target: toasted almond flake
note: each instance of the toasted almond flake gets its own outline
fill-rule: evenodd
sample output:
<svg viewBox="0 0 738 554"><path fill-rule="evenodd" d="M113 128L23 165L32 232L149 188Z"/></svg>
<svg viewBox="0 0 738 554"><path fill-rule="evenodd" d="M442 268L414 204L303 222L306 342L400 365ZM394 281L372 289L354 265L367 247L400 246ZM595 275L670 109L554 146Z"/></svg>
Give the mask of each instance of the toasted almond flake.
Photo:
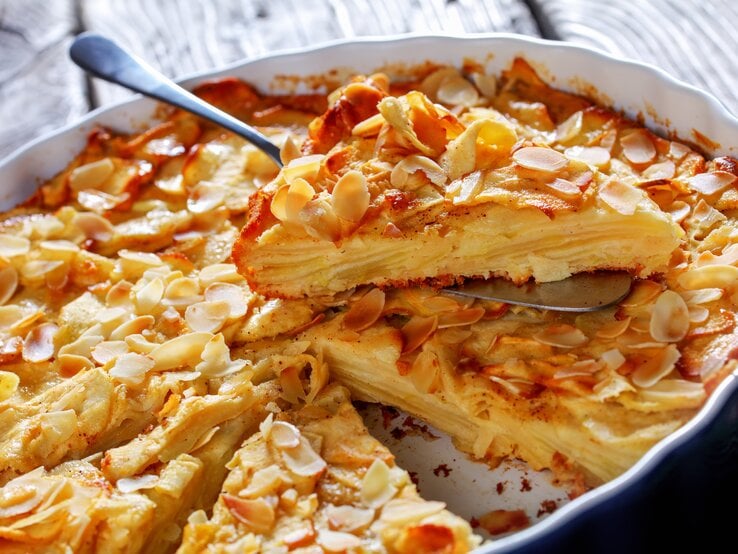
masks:
<svg viewBox="0 0 738 554"><path fill-rule="evenodd" d="M107 157L75 168L69 175L69 185L72 190L77 191L84 189L95 188L103 184L108 178L112 176L115 170L115 166L112 160Z"/></svg>
<svg viewBox="0 0 738 554"><path fill-rule="evenodd" d="M582 110L575 112L556 127L556 141L565 143L577 137L582 130L583 116Z"/></svg>
<svg viewBox="0 0 738 554"><path fill-rule="evenodd" d="M192 331L215 333L221 329L230 315L230 307L228 303L224 301L205 301L190 305L186 308L185 315L185 320Z"/></svg>
<svg viewBox="0 0 738 554"><path fill-rule="evenodd" d="M391 474L389 466L382 459L376 458L363 477L361 487L361 498L363 503L368 506L374 508L378 508L382 506L395 496L397 489L391 482Z"/></svg>
<svg viewBox="0 0 738 554"><path fill-rule="evenodd" d="M643 171L641 175L644 180L653 180L670 179L675 176L676 167L673 161L669 160L665 160L665 161L653 164L649 166Z"/></svg>
<svg viewBox="0 0 738 554"><path fill-rule="evenodd" d="M32 281L38 281L58 269L64 266L64 262L58 260L54 261L36 260L25 263L21 268L21 274L22 278Z"/></svg>
<svg viewBox="0 0 738 554"><path fill-rule="evenodd" d="M422 317L415 315L402 328L404 343L402 353L408 353L413 351L419 347L431 337L438 327L438 316Z"/></svg>
<svg viewBox="0 0 738 554"><path fill-rule="evenodd" d="M690 306L689 309L689 323L700 323L705 322L708 318L710 313L708 309L701 306Z"/></svg>
<svg viewBox="0 0 738 554"><path fill-rule="evenodd" d="M0 234L0 257L9 258L27 254L30 250L31 243L29 239L22 237L1 233Z"/></svg>
<svg viewBox="0 0 738 554"><path fill-rule="evenodd" d="M361 220L369 206L370 200L370 196L366 179L360 172L352 170L343 175L337 182L334 187L331 196L331 201L334 209L337 216L345 220L353 222L357 222Z"/></svg>
<svg viewBox="0 0 738 554"><path fill-rule="evenodd" d="M149 267L155 267L163 265L163 262L159 256L153 253L136 251L124 249L118 252L119 257L125 260Z"/></svg>
<svg viewBox="0 0 738 554"><path fill-rule="evenodd" d="M438 316L438 329L442 329L459 326L471 325L477 322L485 315L485 309L481 307L461 309L448 313L443 313Z"/></svg>
<svg viewBox="0 0 738 554"><path fill-rule="evenodd" d="M683 298L677 293L671 290L665 290L657 299L652 309L650 324L650 334L656 340L662 342L677 342L686 336L689 329L689 310Z"/></svg>
<svg viewBox="0 0 738 554"><path fill-rule="evenodd" d="M204 181L195 186L189 194L187 201L187 208L189 212L197 214L203 214L211 211L224 204L230 189L225 185Z"/></svg>
<svg viewBox="0 0 738 554"><path fill-rule="evenodd" d="M160 303L164 295L165 287L163 280L157 277L158 278L153 279L142 288L135 293L135 301L138 313L147 314L153 312L155 307Z"/></svg>
<svg viewBox="0 0 738 554"><path fill-rule="evenodd" d="M544 344L564 348L573 348L585 344L588 340L587 336L579 329L573 326L566 324L552 325L533 335L534 339Z"/></svg>
<svg viewBox="0 0 738 554"><path fill-rule="evenodd" d="M104 325L118 326L122 320L127 314L126 308L121 307L111 307L102 309L95 313L95 321L96 321Z"/></svg>
<svg viewBox="0 0 738 554"><path fill-rule="evenodd" d="M81 371L94 368L94 364L87 358L79 355L69 354L59 354L57 359L60 374L65 377L70 377L77 374Z"/></svg>
<svg viewBox="0 0 738 554"><path fill-rule="evenodd" d="M716 255L709 251L703 252L699 255L695 263L696 266L711 265L734 265L738 264L738 242L725 247L720 255Z"/></svg>
<svg viewBox="0 0 738 554"><path fill-rule="evenodd" d="M91 350L93 347L104 339L101 335L93 334L84 334L74 341L74 342L61 346L59 350L59 355L69 354L87 357L91 356Z"/></svg>
<svg viewBox="0 0 738 554"><path fill-rule="evenodd" d="M575 184L568 180L560 178L556 178L552 181L545 183L545 186L552 190L556 195L564 198L565 199L572 199L580 197L582 193L579 187Z"/></svg>
<svg viewBox="0 0 738 554"><path fill-rule="evenodd" d="M626 361L626 359L620 351L619 349L615 348L602 353L600 357L601 361L604 362L607 368L613 371L617 369L623 365Z"/></svg>
<svg viewBox="0 0 738 554"><path fill-rule="evenodd" d="M91 356L99 365L104 365L111 360L115 359L120 356L129 352L128 344L123 340L111 340L109 341L103 341L94 346L91 351Z"/></svg>
<svg viewBox="0 0 738 554"><path fill-rule="evenodd" d="M363 137L377 136L385 122L384 117L378 113L356 124L352 130L352 135Z"/></svg>
<svg viewBox="0 0 738 554"><path fill-rule="evenodd" d="M45 483L26 474L23 476L7 484L0 492L0 519L12 518L21 515L26 514L37 508L47 495L49 488Z"/></svg>
<svg viewBox="0 0 738 554"><path fill-rule="evenodd" d="M80 250L79 246L71 241L63 240L46 240L39 243L39 247L41 251L46 259L53 259L67 261L71 260Z"/></svg>
<svg viewBox="0 0 738 554"><path fill-rule="evenodd" d="M679 200L675 200L663 210L671 215L675 222L680 223L686 219L689 215L691 211L691 206L687 203Z"/></svg>
<svg viewBox="0 0 738 554"><path fill-rule="evenodd" d="M597 330L596 336L607 339L613 339L623 334L628 328L631 322L631 317L626 317L625 319L618 321L614 321L604 325Z"/></svg>
<svg viewBox="0 0 738 554"><path fill-rule="evenodd" d="M145 474L140 476L123 478L119 479L116 483L116 488L123 493L128 493L135 492L139 490L148 489L155 487L159 481L159 477L157 475L149 474Z"/></svg>
<svg viewBox="0 0 738 554"><path fill-rule="evenodd" d="M602 167L606 166L610 161L611 157L610 152L605 148L598 146L584 147L586 146L573 146L565 150L564 154L567 158L585 163L591 166Z"/></svg>
<svg viewBox="0 0 738 554"><path fill-rule="evenodd" d="M250 498L263 497L267 495L274 494L284 485L292 485L293 483L289 476L277 465L271 465L258 470L253 475L246 488L239 491L238 496L244 498Z"/></svg>
<svg viewBox="0 0 738 554"><path fill-rule="evenodd" d="M246 525L248 529L257 533L267 533L273 528L276 517L274 509L264 498L252 499L243 499L224 492L221 497L229 511L235 519Z"/></svg>
<svg viewBox="0 0 738 554"><path fill-rule="evenodd" d="M497 80L494 75L478 72L473 72L470 76L474 84L482 95L489 99L491 99L495 97L497 93Z"/></svg>
<svg viewBox="0 0 738 554"><path fill-rule="evenodd" d="M383 508L379 520L399 526L406 526L410 524L424 519L445 510L446 504L438 501L428 501L420 499L404 498L396 498L388 502Z"/></svg>
<svg viewBox="0 0 738 554"><path fill-rule="evenodd" d="M149 355L154 362L153 371L164 371L186 366L193 367L199 363L201 359L201 354L207 343L213 338L213 334L205 332L194 332L181 335L165 342L154 349Z"/></svg>
<svg viewBox="0 0 738 554"><path fill-rule="evenodd" d="M226 344L225 339L222 333L218 333L209 340L203 349L200 357L200 361L194 369L209 378L223 377L242 370L249 363L245 360L240 360L232 361L230 357L230 350Z"/></svg>
<svg viewBox="0 0 738 554"><path fill-rule="evenodd" d="M285 139L280 149L280 159L283 165L287 165L294 160L301 156L300 150L290 135L286 135Z"/></svg>
<svg viewBox="0 0 738 554"><path fill-rule="evenodd" d="M141 334L133 334L125 337L124 339L132 352L143 354L148 354L159 345L149 341Z"/></svg>
<svg viewBox="0 0 738 554"><path fill-rule="evenodd" d="M136 353L124 353L116 358L115 362L109 371L110 375L119 381L129 385L138 385L142 383L147 372L153 369L155 364L154 360L150 357Z"/></svg>
<svg viewBox="0 0 738 554"><path fill-rule="evenodd" d="M385 304L385 294L381 289L373 288L368 292L359 300L351 305L343 320L343 327L349 330L356 331L360 331L369 327L377 321L382 314Z"/></svg>
<svg viewBox="0 0 738 554"><path fill-rule="evenodd" d="M639 204L644 197L641 191L632 186L615 179L610 179L599 188L598 193L599 198L606 204L617 212L624 215L630 215L634 214Z"/></svg>
<svg viewBox="0 0 738 554"><path fill-rule="evenodd" d="M25 316L25 312L18 306L14 305L8 305L6 306L0 306L0 329L7 329L16 325L18 322L23 320Z"/></svg>
<svg viewBox="0 0 738 554"><path fill-rule="evenodd" d="M692 290L707 288L734 288L738 282L738 267L730 265L708 265L700 267L693 268L681 274L678 278L679 285L685 289Z"/></svg>
<svg viewBox="0 0 738 554"><path fill-rule="evenodd" d="M306 524L286 534L282 538L282 542L287 546L289 550L293 550L297 548L309 546L313 543L317 536L312 523L309 519Z"/></svg>
<svg viewBox="0 0 738 554"><path fill-rule="evenodd" d="M151 328L154 326L155 320L153 316L149 315L142 315L122 323L111 332L109 338L112 341L119 341L124 340L129 336L139 334L146 330Z"/></svg>
<svg viewBox="0 0 738 554"><path fill-rule="evenodd" d="M703 304L719 300L723 295L723 289L719 288L704 288L706 289L701 289L679 292L689 306Z"/></svg>
<svg viewBox="0 0 738 554"><path fill-rule="evenodd" d="M178 277L168 283L165 289L164 295L167 299L186 298L190 298L199 295L200 291L200 285L197 279L186 277Z"/></svg>
<svg viewBox="0 0 738 554"><path fill-rule="evenodd" d="M130 199L130 194L125 192L119 195L115 195L92 189L86 189L78 191L77 198L77 203L88 210L101 214L105 212L113 209L117 206L122 204Z"/></svg>
<svg viewBox="0 0 738 554"><path fill-rule="evenodd" d="M354 535L348 533L321 529L318 533L316 541L318 545L328 552L334 553L346 552L360 547L362 543L360 539Z"/></svg>
<svg viewBox="0 0 738 554"><path fill-rule="evenodd" d="M272 424L268 438L276 447L281 449L288 448L294 448L300 445L300 432L295 426L290 423L282 421L276 421Z"/></svg>
<svg viewBox="0 0 738 554"><path fill-rule="evenodd" d="M627 307L638 307L647 304L658 296L662 291L662 287L660 284L650 280L637 280L628 296L620 303L620 306Z"/></svg>
<svg viewBox="0 0 738 554"><path fill-rule="evenodd" d="M0 370L0 402L5 401L13 395L17 389L20 383L20 378L14 373L8 371Z"/></svg>
<svg viewBox="0 0 738 554"><path fill-rule="evenodd" d="M722 191L733 184L738 178L734 175L725 171L715 171L713 172L697 174L685 180L690 188L704 195L708 196Z"/></svg>
<svg viewBox="0 0 738 554"><path fill-rule="evenodd" d="M25 339L23 347L23 359L28 362L37 363L48 360L53 356L55 351L54 340L58 331L58 326L53 323L45 323L36 327L28 333Z"/></svg>
<svg viewBox="0 0 738 554"><path fill-rule="evenodd" d="M680 353L675 345L672 344L660 350L644 364L636 369L630 376L633 383L637 386L643 388L648 388L654 385L673 371L676 363L680 357Z"/></svg>
<svg viewBox="0 0 738 554"><path fill-rule="evenodd" d="M440 102L450 106L464 106L468 107L477 104L479 100L479 95L475 87L468 81L459 74L451 76L450 75L443 79L439 87L436 92L436 96Z"/></svg>
<svg viewBox="0 0 738 554"><path fill-rule="evenodd" d="M326 507L325 512L330 528L333 530L352 533L358 531L363 531L373 522L375 514L375 510L356 507L348 505L337 506L330 504Z"/></svg>
<svg viewBox="0 0 738 554"><path fill-rule="evenodd" d="M512 157L515 162L522 167L535 171L551 173L555 173L566 167L568 161L566 157L557 151L549 148L539 147L523 147L514 152Z"/></svg>
<svg viewBox="0 0 738 554"><path fill-rule="evenodd" d="M657 152L654 144L648 132L642 129L638 129L620 137L620 144L623 149L623 154L631 163L639 165L651 162L656 156Z"/></svg>
<svg viewBox="0 0 738 554"><path fill-rule="evenodd" d="M313 181L320 169L321 163L326 157L321 154L316 154L297 158L289 162L282 170L282 174L286 183L291 184L297 179L303 179L309 182Z"/></svg>
<svg viewBox="0 0 738 554"><path fill-rule="evenodd" d="M0 269L0 306L4 305L12 298L16 291L18 286L18 274L14 266L8 266Z"/></svg>
<svg viewBox="0 0 738 554"><path fill-rule="evenodd" d="M97 214L89 212L77 213L73 220L73 224L81 231L86 238L101 242L109 241L115 235L115 229L111 223L106 219Z"/></svg>
<svg viewBox="0 0 738 554"><path fill-rule="evenodd" d="M229 313L228 318L235 319L242 317L247 313L250 303L253 298L251 294L247 297L246 291L241 287L237 285L226 283L214 283L206 288L204 294L205 301L223 301L227 303L229 307Z"/></svg>
<svg viewBox="0 0 738 554"><path fill-rule="evenodd" d="M435 392L440 385L440 363L436 354L429 350L424 350L418 354L413 362L409 372L408 377L419 392L426 393L430 393Z"/></svg>
<svg viewBox="0 0 738 554"><path fill-rule="evenodd" d="M293 448L284 447L280 449L283 461L290 472L301 477L316 477L320 475L325 471L327 464L315 451L308 440L303 436L299 436L299 445ZM274 425L279 423L275 421Z"/></svg>
<svg viewBox="0 0 738 554"><path fill-rule="evenodd" d="M199 276L200 282L202 287L206 287L217 282L228 283L234 283L243 282L243 277L238 273L235 264L214 264L205 267L200 271Z"/></svg>

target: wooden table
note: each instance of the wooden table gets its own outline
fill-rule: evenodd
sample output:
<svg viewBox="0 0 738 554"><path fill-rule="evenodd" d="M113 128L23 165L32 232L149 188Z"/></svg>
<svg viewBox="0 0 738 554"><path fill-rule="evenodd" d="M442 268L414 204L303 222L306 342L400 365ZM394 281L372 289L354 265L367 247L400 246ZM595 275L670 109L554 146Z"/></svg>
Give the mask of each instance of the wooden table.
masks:
<svg viewBox="0 0 738 554"><path fill-rule="evenodd" d="M243 58L344 37L425 32L512 32L572 41L655 64L683 80L709 90L738 114L738 0L214 0L0 0L0 158L33 138L76 119L90 109L126 97L127 91L85 77L68 59L67 50L74 34L91 29L115 38L168 75L176 76L212 68ZM716 508L716 502L732 502L738 491L738 476L724 468L738 466L738 441L727 445L717 436L691 459L671 460L638 499L634 495L592 513L553 539L546 552L614 552L685 551L687 545L733 539L730 533L731 512Z"/></svg>

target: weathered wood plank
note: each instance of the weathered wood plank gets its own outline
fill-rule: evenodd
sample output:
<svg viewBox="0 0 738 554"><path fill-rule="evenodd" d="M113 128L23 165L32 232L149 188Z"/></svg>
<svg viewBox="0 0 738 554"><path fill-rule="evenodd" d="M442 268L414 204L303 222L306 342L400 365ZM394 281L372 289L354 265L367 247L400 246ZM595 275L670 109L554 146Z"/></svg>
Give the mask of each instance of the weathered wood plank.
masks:
<svg viewBox="0 0 738 554"><path fill-rule="evenodd" d="M738 19L738 3L734 0L655 0L631 2L607 0L534 0L538 8L559 38L589 45L623 56L651 63L689 83L712 92L731 110L738 115L738 58L735 54L738 50L738 34L735 30L735 23Z"/></svg>
<svg viewBox="0 0 738 554"><path fill-rule="evenodd" d="M18 1L6 0L0 3L0 158L32 139L77 118L88 110L83 76L68 59L67 50L71 35L76 26L75 12L72 0L62 0L51 2L44 0L32 0Z"/></svg>
<svg viewBox="0 0 738 554"><path fill-rule="evenodd" d="M298 47L344 37L395 34L411 32L472 32L501 31L537 34L537 27L523 0L490 0L483 2L472 0L277 0L223 0L216 2L192 2L184 0L163 0L155 2L144 0L83 0L82 18L85 28L103 33L115 38L169 76L176 76L217 67L242 58L253 57L281 49ZM118 87L95 80L94 85L95 99L102 104L125 97L128 93Z"/></svg>

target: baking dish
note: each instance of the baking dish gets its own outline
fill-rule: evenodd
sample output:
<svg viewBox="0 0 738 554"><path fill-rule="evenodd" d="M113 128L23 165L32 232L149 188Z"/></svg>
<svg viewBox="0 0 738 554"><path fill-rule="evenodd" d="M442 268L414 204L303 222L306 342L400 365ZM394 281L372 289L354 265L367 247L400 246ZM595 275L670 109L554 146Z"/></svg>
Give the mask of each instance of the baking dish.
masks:
<svg viewBox="0 0 738 554"><path fill-rule="evenodd" d="M198 75L184 81L185 86L226 75L240 77L264 89L276 92L309 87L311 82L298 77L320 74L339 68L339 73L366 72L379 68L398 71L426 60L459 65L468 57L486 65L489 72L496 73L508 65L514 56L523 55L549 81L560 88L595 96L632 116L642 116L646 124L664 133L673 133L688 141L696 142L710 155L737 154L730 142L738 127L738 122L714 98L675 80L657 69L616 59L594 51L570 45L503 35L486 35L471 37L447 37L418 36L333 43L313 49L288 52ZM94 125L102 125L125 131L138 129L154 116L156 104L140 98L98 110L76 124L26 146L0 164L0 172L6 185L0 200L0 206L6 210L30 194L38 180L49 177L63 166L83 146L86 135ZM621 477L573 501L542 522L527 530L499 540L483 548L483 552L506 551L532 545L576 518L613 498L635 488L639 482L658 469L663 460L694 443L724 411L736 393L735 377L731 376L723 383L700 413L690 424L655 447L633 468Z"/></svg>

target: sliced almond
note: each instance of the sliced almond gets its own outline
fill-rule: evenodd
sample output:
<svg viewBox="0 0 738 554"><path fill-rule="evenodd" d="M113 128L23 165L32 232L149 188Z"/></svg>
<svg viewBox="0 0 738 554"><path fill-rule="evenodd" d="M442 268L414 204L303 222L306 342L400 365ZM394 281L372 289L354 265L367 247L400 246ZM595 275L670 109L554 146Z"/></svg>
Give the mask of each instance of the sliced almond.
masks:
<svg viewBox="0 0 738 554"><path fill-rule="evenodd" d="M0 257L9 258L27 254L30 250L31 242L28 238L2 233L0 233Z"/></svg>
<svg viewBox="0 0 738 554"><path fill-rule="evenodd" d="M552 181L545 183L545 186L552 190L556 195L566 199L574 199L580 197L582 194L581 189L575 184L568 180L560 178L556 178Z"/></svg>
<svg viewBox="0 0 738 554"><path fill-rule="evenodd" d="M614 371L621 367L626 361L626 359L620 351L619 349L615 348L605 352L601 354L600 358L602 362L604 362L608 369Z"/></svg>
<svg viewBox="0 0 738 554"><path fill-rule="evenodd" d="M633 384L644 389L654 385L673 371L676 363L680 357L680 353L675 345L672 344L667 347L660 350L645 363L636 369L630 376Z"/></svg>
<svg viewBox="0 0 738 554"><path fill-rule="evenodd" d="M611 156L609 151L603 147L597 146L586 147L584 146L573 146L565 150L564 154L567 158L585 163L591 166L600 167L604 167L610 162Z"/></svg>
<svg viewBox="0 0 738 554"><path fill-rule="evenodd" d="M691 206L687 203L679 200L674 201L665 208L665 211L671 215L675 222L680 223L686 219L690 214L691 210Z"/></svg>
<svg viewBox="0 0 738 554"><path fill-rule="evenodd" d="M93 362L87 358L82 356L71 354L59 354L58 358L57 358L60 376L61 375L65 377L70 377L82 371L95 368Z"/></svg>
<svg viewBox="0 0 738 554"><path fill-rule="evenodd" d="M209 340L203 349L200 357L201 361L195 366L195 370L209 378L223 377L242 370L247 364L247 360L240 360L232 361L230 355L230 350L226 344L222 333L218 333Z"/></svg>
<svg viewBox="0 0 738 554"><path fill-rule="evenodd" d="M21 268L21 274L22 278L28 281L36 281L43 280L48 275L65 266L64 262L59 260L52 261L40 260L33 260L24 264Z"/></svg>
<svg viewBox="0 0 738 554"><path fill-rule="evenodd" d="M305 524L298 528L286 534L282 537L282 542L287 546L289 550L293 550L302 547L310 546L316 539L317 535L311 521L307 520Z"/></svg>
<svg viewBox="0 0 738 554"><path fill-rule="evenodd" d="M419 392L426 393L432 393L440 388L440 363L436 354L429 350L425 350L420 352L413 362L409 372L408 377Z"/></svg>
<svg viewBox="0 0 738 554"><path fill-rule="evenodd" d="M155 487L158 483L160 479L159 476L151 474L146 474L133 477L120 478L116 483L116 488L121 492L125 494Z"/></svg>
<svg viewBox="0 0 738 554"><path fill-rule="evenodd" d="M153 371L164 371L186 366L190 367L194 367L201 361L201 354L207 343L213 338L213 334L206 332L194 332L181 335L165 342L154 349L149 355L154 362Z"/></svg>
<svg viewBox="0 0 738 554"><path fill-rule="evenodd" d="M245 281L243 278L238 272L235 265L230 263L227 264L214 264L204 267L200 272L198 276L202 287L207 287L217 282L222 283L236 283Z"/></svg>
<svg viewBox="0 0 738 554"><path fill-rule="evenodd" d="M43 487L43 481L37 478L31 477L27 474L9 482L0 492L0 519L13 518L30 512L38 507L47 495L48 491L48 487ZM2 373L0 373L0 383L2 383ZM2 392L0 389L0 399L2 399Z"/></svg>
<svg viewBox="0 0 738 554"><path fill-rule="evenodd" d="M291 184L297 179L303 179L309 182L313 181L320 169L321 163L326 157L321 154L304 156L291 160L282 170L282 174L287 184Z"/></svg>
<svg viewBox="0 0 738 554"><path fill-rule="evenodd" d="M86 238L101 242L109 241L115 235L115 227L106 219L97 214L89 212L77 213L72 222L83 234Z"/></svg>
<svg viewBox="0 0 738 554"><path fill-rule="evenodd" d="M631 163L639 165L651 162L656 156L657 152L654 144L648 132L642 129L638 129L622 136L620 139L620 144L623 149L623 154Z"/></svg>
<svg viewBox="0 0 738 554"><path fill-rule="evenodd" d="M584 345L588 340L587 336L579 329L573 326L566 324L552 325L534 334L533 338L539 342L545 344L562 348L573 348Z"/></svg>
<svg viewBox="0 0 738 554"><path fill-rule="evenodd" d="M25 338L23 349L23 359L28 362L37 363L49 360L54 355L55 351L54 340L59 329L57 325L53 323L44 323L31 330Z"/></svg>
<svg viewBox="0 0 738 554"><path fill-rule="evenodd" d="M622 320L611 322L602 326L597 331L595 336L606 339L613 339L623 334L628 328L631 322L631 318L629 317Z"/></svg>
<svg viewBox="0 0 738 554"><path fill-rule="evenodd" d="M649 303L659 295L663 290L660 284L650 280L640 280L635 282L631 291L627 297L620 303L621 306L626 307L635 307L642 306Z"/></svg>
<svg viewBox="0 0 738 554"><path fill-rule="evenodd" d="M703 304L719 300L723 295L724 291L720 288L707 288L703 289L684 291L680 293L688 305L696 305Z"/></svg>
<svg viewBox="0 0 738 554"><path fill-rule="evenodd" d="M399 526L406 526L410 524L424 519L445 510L446 504L438 501L428 501L420 499L404 498L398 498L390 501L384 506L380 517L381 521L393 524Z"/></svg>
<svg viewBox="0 0 738 554"><path fill-rule="evenodd" d="M245 525L250 530L257 533L267 533L273 528L276 517L273 507L264 498L250 499L243 499L224 492L221 497L232 516Z"/></svg>
<svg viewBox="0 0 738 554"><path fill-rule="evenodd" d="M336 506L331 504L326 507L325 512L329 526L334 530L351 533L364 531L373 522L375 515L375 511L371 509L360 508L349 505Z"/></svg>
<svg viewBox="0 0 738 554"><path fill-rule="evenodd" d="M81 206L92 212L101 213L111 210L124 203L130 199L130 194L124 193L117 195L110 194L102 191L90 189L80 190L77 195L77 203Z"/></svg>
<svg viewBox="0 0 738 554"><path fill-rule="evenodd" d="M190 305L186 308L185 315L185 320L192 331L215 333L221 329L230 315L230 305L225 301L205 301Z"/></svg>
<svg viewBox="0 0 738 554"><path fill-rule="evenodd" d="M577 137L582 132L583 116L582 110L575 112L556 127L556 141L565 143L570 141Z"/></svg>
<svg viewBox="0 0 738 554"><path fill-rule="evenodd" d="M448 106L464 106L469 107L479 103L479 95L477 89L467 80L460 75L455 76L449 76L443 80L437 90L436 95L439 101Z"/></svg>
<svg viewBox="0 0 738 554"><path fill-rule="evenodd" d="M331 201L336 214L342 219L353 222L357 222L361 220L369 206L370 196L368 189L367 181L363 174L357 171L349 171L338 180L333 189L331 197Z"/></svg>
<svg viewBox="0 0 738 554"><path fill-rule="evenodd" d="M679 285L685 289L692 290L707 288L730 288L735 287L738 282L738 267L730 265L709 265L690 269L679 276L678 281Z"/></svg>
<svg viewBox="0 0 738 554"><path fill-rule="evenodd" d="M315 451L308 440L304 436L300 436L299 441L299 445L293 448L286 447L281 449L282 458L289 471L296 475L303 477L316 477L322 474L327 468L327 464ZM279 422L275 422L275 425Z"/></svg>
<svg viewBox="0 0 738 554"><path fill-rule="evenodd" d="M557 151L549 148L539 147L524 147L519 149L514 152L512 157L515 162L522 167L535 171L550 173L554 173L559 171L566 167L568 161L566 157Z"/></svg>
<svg viewBox="0 0 738 554"><path fill-rule="evenodd" d="M103 341L94 346L91 351L91 356L99 365L104 365L108 362L117 358L120 356L129 352L128 344L123 340L112 340L110 341Z"/></svg>
<svg viewBox="0 0 738 554"><path fill-rule="evenodd" d="M381 289L373 288L356 302L351 305L343 320L343 327L353 331L361 331L371 326L381 317L385 304L385 294Z"/></svg>
<svg viewBox="0 0 738 554"><path fill-rule="evenodd" d="M662 342L677 342L686 336L690 325L688 308L683 298L677 293L671 290L665 290L657 299L652 309L650 324L650 334L656 340Z"/></svg>
<svg viewBox="0 0 738 554"><path fill-rule="evenodd" d="M119 381L129 385L138 385L142 383L145 377L146 373L154 368L155 362L152 358L138 353L124 353L116 358L115 362L109 371L110 375Z"/></svg>
<svg viewBox="0 0 738 554"><path fill-rule="evenodd" d="M0 306L0 330L8 329L16 325L25 318L25 313L19 306L13 305L8 305L6 306Z"/></svg>
<svg viewBox="0 0 738 554"><path fill-rule="evenodd" d="M397 494L397 488L392 484L390 468L383 460L376 458L366 472L362 479L361 488L361 498L363 503L368 506L374 508L379 508L385 504Z"/></svg>
<svg viewBox="0 0 738 554"><path fill-rule="evenodd" d="M72 190L77 191L84 189L96 188L103 184L106 180L112 176L115 171L115 166L112 160L107 157L75 168L69 175L69 185Z"/></svg>
<svg viewBox="0 0 738 554"><path fill-rule="evenodd" d="M18 274L14 266L10 265L0 269L0 306L4 305L12 298L16 291L19 283Z"/></svg>
<svg viewBox="0 0 738 554"><path fill-rule="evenodd" d="M164 295L165 287L163 280L158 277L153 279L142 288L135 293L135 302L137 307L137 311L142 314L148 314L153 313L154 309L159 305Z"/></svg>
<svg viewBox="0 0 738 554"><path fill-rule="evenodd" d="M341 553L354 550L358 548L362 545L362 541L354 535L347 533L322 529L318 531L318 536L316 540L317 544L329 553Z"/></svg>
<svg viewBox="0 0 738 554"><path fill-rule="evenodd" d="M707 196L715 194L724 190L733 184L738 178L731 173L724 171L715 171L713 172L696 174L686 180L689 187L693 190Z"/></svg>
<svg viewBox="0 0 738 554"><path fill-rule="evenodd" d="M290 423L282 421L275 421L271 426L268 438L276 447L281 449L298 447L300 443L300 432L295 426Z"/></svg>
<svg viewBox="0 0 738 554"><path fill-rule="evenodd" d="M288 475L277 465L271 465L258 470L254 473L249 482L247 487L238 492L238 497L249 498L263 497L267 495L274 494L285 484L292 485L292 481Z"/></svg>
<svg viewBox="0 0 738 554"><path fill-rule="evenodd" d="M230 187L221 184L208 182L201 182L193 188L188 197L187 202L187 208L191 213L200 214L208 213L224 204L229 193Z"/></svg>
<svg viewBox="0 0 738 554"><path fill-rule="evenodd" d="M155 320L153 316L149 315L142 315L122 323L110 333L109 338L112 341L124 341L129 336L139 334L146 330L151 328L154 326Z"/></svg>
<svg viewBox="0 0 738 554"><path fill-rule="evenodd" d="M704 252L699 255L695 263L696 266L711 265L738 265L738 242L725 247L720 255L716 255L709 251Z"/></svg>
<svg viewBox="0 0 738 554"><path fill-rule="evenodd" d="M689 319L690 323L702 323L706 321L710 315L710 311L708 309L701 306L690 306L689 309Z"/></svg>
<svg viewBox="0 0 738 554"><path fill-rule="evenodd" d="M674 177L676 171L676 167L673 161L669 160L665 160L665 161L649 165L643 172L641 176L645 180L655 180L670 179Z"/></svg>
<svg viewBox="0 0 738 554"><path fill-rule="evenodd" d="M237 285L226 283L213 283L206 288L204 292L205 301L223 301L227 303L229 307L229 313L228 318L233 319L242 318L247 312L253 295L248 296L243 288Z"/></svg>
<svg viewBox="0 0 738 554"><path fill-rule="evenodd" d="M481 319L485 314L485 309L481 307L461 309L455 311L441 314L438 317L438 329L443 329L452 327L472 325Z"/></svg>
<svg viewBox="0 0 738 554"><path fill-rule="evenodd" d="M158 344L147 340L142 334L134 334L130 335L127 335L124 339L132 352L143 354L149 354L154 348L158 347Z"/></svg>
<svg viewBox="0 0 738 554"><path fill-rule="evenodd" d="M8 371L0 370L0 402L5 401L13 395L17 389L20 383L20 379L17 374Z"/></svg>
<svg viewBox="0 0 738 554"><path fill-rule="evenodd" d="M408 353L417 349L431 337L438 327L438 316L427 317L413 316L402 328L404 343L402 353Z"/></svg>
<svg viewBox="0 0 738 554"><path fill-rule="evenodd" d="M639 203L644 199L643 192L630 185L624 183L616 179L610 179L600 187L598 191L599 198L606 204L617 212L623 215L634 215Z"/></svg>

